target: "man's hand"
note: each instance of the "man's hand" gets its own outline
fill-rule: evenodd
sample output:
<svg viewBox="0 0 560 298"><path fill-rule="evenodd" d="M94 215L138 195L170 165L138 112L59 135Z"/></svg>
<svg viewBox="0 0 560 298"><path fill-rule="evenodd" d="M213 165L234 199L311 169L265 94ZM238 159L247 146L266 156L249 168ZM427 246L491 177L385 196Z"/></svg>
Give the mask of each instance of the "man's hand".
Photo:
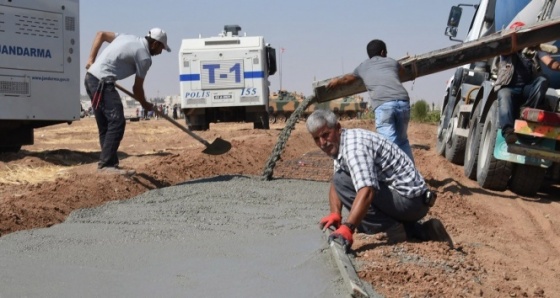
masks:
<svg viewBox="0 0 560 298"><path fill-rule="evenodd" d="M324 217L320 220L320 228L324 230L328 229L331 226L335 226L333 227L337 228L340 226L341 222L342 219L340 214L338 213L334 213L334 212Z"/></svg>
<svg viewBox="0 0 560 298"><path fill-rule="evenodd" d="M349 227L345 225L341 225L337 230L330 234L329 239L329 243L334 240L339 239L344 243L340 243L346 248L347 252L352 245L353 241L353 232Z"/></svg>
<svg viewBox="0 0 560 298"><path fill-rule="evenodd" d="M336 88L337 87L339 83L339 79L338 78L334 78L330 80L326 87L327 90L330 89Z"/></svg>

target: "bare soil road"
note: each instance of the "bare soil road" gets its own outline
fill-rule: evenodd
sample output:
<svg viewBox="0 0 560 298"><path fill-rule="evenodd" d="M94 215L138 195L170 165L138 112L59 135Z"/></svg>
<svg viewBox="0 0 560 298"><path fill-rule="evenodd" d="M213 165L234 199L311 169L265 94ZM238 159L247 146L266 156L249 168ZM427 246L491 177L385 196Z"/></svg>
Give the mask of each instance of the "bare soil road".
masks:
<svg viewBox="0 0 560 298"><path fill-rule="evenodd" d="M438 194L438 201L428 215L442 219L456 243L456 248L451 250L441 243L409 242L396 245L387 245L383 237L358 234L353 247L358 265L358 274L379 292L388 297L560 297L560 187L547 185L536 197L529 198L521 197L509 191L499 192L484 190L463 175L463 168L452 164L435 152L436 125L410 123L409 134L417 165L429 184ZM227 154L216 156L202 154L204 146L164 120L153 120L127 123L126 133L120 148L121 166L138 171L132 178L96 173L96 165L99 149L94 118L87 118L69 125L63 124L35 130L35 145L23 147L21 152L0 155L0 234L4 235L21 230L46 227L62 222L73 210L100 205L108 201L130 199L148 190L177 184L191 179L229 174L261 175L284 124L273 124L270 130L252 130L252 124L212 124L209 131L196 133L210 142L219 136L232 143L233 147ZM331 176L332 162L319 151L306 131L301 121L296 126L275 169L273 179L290 178L323 181L328 181ZM374 129L372 121L360 120L342 121L343 127L358 127Z"/></svg>

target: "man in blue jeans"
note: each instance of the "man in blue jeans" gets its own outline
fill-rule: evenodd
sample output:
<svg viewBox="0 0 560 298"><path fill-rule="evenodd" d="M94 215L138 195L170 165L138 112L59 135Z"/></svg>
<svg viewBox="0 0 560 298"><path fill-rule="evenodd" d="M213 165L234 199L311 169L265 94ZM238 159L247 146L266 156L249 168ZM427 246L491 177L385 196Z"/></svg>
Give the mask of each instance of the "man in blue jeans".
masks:
<svg viewBox="0 0 560 298"><path fill-rule="evenodd" d="M546 52L529 49L500 57L497 81L494 86L494 90L497 91L499 122L499 126L502 130L502 135L508 144L513 144L517 142L517 136L514 131L514 122L519 116L519 112L522 107L528 107L554 111L556 107L557 103L547 101L545 96L549 85L549 81L546 77L542 75L539 63L540 61L552 70L560 71L560 63L553 58Z"/></svg>
<svg viewBox="0 0 560 298"><path fill-rule="evenodd" d="M410 102L408 93L400 81L400 74L403 69L401 65L394 59L387 57L387 49L384 42L376 39L369 42L367 46L367 51L369 58L363 62L356 68L352 74L347 74L342 77L332 79L327 86L328 89L351 83L359 78L363 81L369 94L371 107L375 112L375 117L376 131L399 146L414 163L414 159L407 135L408 124L410 119Z"/></svg>
<svg viewBox="0 0 560 298"><path fill-rule="evenodd" d="M453 243L440 220L434 218L421 222L435 202L435 194L429 190L425 180L415 167L411 159L394 143L374 132L363 129L343 129L332 111L326 110L315 110L306 121L306 126L317 146L334 160L334 172L329 193L330 214L320 220L321 229L332 226L337 229L330 235L328 239L341 239L348 249L352 244L354 231L370 234L385 232L390 243L405 241L409 238L447 242L451 248ZM342 207L349 211L347 218L342 222Z"/></svg>
<svg viewBox="0 0 560 298"><path fill-rule="evenodd" d="M120 96L115 87L115 82L135 74L133 89L134 96L141 104L145 112L152 110L153 106L146 100L143 86L144 80L152 63L152 56L159 55L164 50L170 51L167 41L167 34L159 28L152 28L145 37L141 38L131 35L100 31L95 37L86 67L88 71L85 77L85 88L91 100L98 128L101 150L100 159L98 163L98 171L105 173L127 175L133 175L135 171L120 169L117 151L125 131L125 121L123 105ZM110 43L98 57L98 53L104 42Z"/></svg>
<svg viewBox="0 0 560 298"><path fill-rule="evenodd" d="M549 84L549 79L542 74L541 64L554 71L560 71L560 63L551 56L545 49L552 52L557 52L556 48L546 44L542 44L537 46L523 49L524 50L504 55L499 56L497 78L493 88L497 93L498 104L499 126L502 131L502 134L507 144L513 144L517 142L517 136L514 131L514 123L518 116L522 107L528 107L555 111L558 103L555 99L551 102L545 97ZM510 25L510 29L520 28L526 25L522 22L515 22Z"/></svg>

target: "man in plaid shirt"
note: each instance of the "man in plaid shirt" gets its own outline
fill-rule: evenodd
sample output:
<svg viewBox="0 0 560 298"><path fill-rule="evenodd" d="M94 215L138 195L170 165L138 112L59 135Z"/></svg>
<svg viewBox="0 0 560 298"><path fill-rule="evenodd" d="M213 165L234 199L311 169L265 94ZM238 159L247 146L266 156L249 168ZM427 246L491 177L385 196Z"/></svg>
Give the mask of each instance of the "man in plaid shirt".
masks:
<svg viewBox="0 0 560 298"><path fill-rule="evenodd" d="M385 232L390 243L406 241L408 237L424 240L433 240L446 242L452 247L452 241L440 220L436 219L420 222L435 202L435 194L430 192L422 176L415 167L413 161L393 142L374 132L362 129L343 129L332 111L325 110L316 110L307 118L306 125L318 147L334 159L334 172L329 194L330 214L321 219L320 224L323 229L333 226L337 229L330 235L329 240L339 239L349 248L353 241L354 231L370 234ZM341 212L343 205L349 212L346 221L342 222Z"/></svg>

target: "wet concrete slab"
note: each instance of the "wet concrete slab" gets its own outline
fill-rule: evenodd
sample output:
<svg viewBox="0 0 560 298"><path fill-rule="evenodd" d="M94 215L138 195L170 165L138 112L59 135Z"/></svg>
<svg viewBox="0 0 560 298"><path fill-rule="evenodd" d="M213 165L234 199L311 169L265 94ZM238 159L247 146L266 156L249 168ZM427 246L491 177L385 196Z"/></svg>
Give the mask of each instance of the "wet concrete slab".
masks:
<svg viewBox="0 0 560 298"><path fill-rule="evenodd" d="M328 183L298 180L282 180L262 181L259 177L221 176L208 179L187 182L180 185L151 191L129 200L109 203L100 207L75 211L64 223L49 228L17 232L0 237L0 297L278 297L347 297L348 293L322 232L317 225L320 218L328 213Z"/></svg>

